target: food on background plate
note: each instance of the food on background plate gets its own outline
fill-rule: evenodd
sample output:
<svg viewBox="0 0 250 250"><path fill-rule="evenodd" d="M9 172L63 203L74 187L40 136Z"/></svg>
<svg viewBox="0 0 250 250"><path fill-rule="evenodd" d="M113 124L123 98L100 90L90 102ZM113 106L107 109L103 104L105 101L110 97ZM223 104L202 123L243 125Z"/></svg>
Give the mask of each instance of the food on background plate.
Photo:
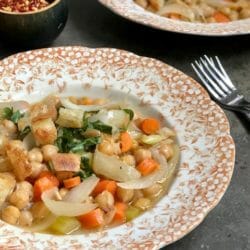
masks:
<svg viewBox="0 0 250 250"><path fill-rule="evenodd" d="M84 230L97 230L121 224L134 219L146 210L151 208L166 192L174 176L179 156L179 150L175 139L176 135L173 130L165 126L156 118L143 116L129 104L117 103L102 99L67 97L60 98L51 95L39 102L31 104L22 101L9 103L0 103L0 191L0 199L1 219L13 225L19 226L31 231L58 234L80 233Z"/></svg>
<svg viewBox="0 0 250 250"><path fill-rule="evenodd" d="M9 12L25 12L36 11L42 9L46 7L50 4L51 1L43 0L0 0L0 10L6 11Z"/></svg>
<svg viewBox="0 0 250 250"><path fill-rule="evenodd" d="M177 20L193 22L216 23L223 23L243 19L250 18L250 0L133 0L138 4L147 10L155 13L161 16Z"/></svg>

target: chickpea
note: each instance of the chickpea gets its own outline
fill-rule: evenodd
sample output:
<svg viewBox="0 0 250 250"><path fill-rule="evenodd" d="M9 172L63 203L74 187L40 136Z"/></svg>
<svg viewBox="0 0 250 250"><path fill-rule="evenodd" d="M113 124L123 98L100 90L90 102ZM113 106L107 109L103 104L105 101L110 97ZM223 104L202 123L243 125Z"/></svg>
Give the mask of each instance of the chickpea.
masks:
<svg viewBox="0 0 250 250"><path fill-rule="evenodd" d="M32 178L36 178L42 171L47 169L46 165L39 162L33 161L32 163L31 161L32 173L31 171L31 176Z"/></svg>
<svg viewBox="0 0 250 250"><path fill-rule="evenodd" d="M15 148L24 149L24 145L22 141L20 140L11 140L9 143L9 144L11 148Z"/></svg>
<svg viewBox="0 0 250 250"><path fill-rule="evenodd" d="M146 8L148 6L148 2L145 0L135 0L135 2L143 8Z"/></svg>
<svg viewBox="0 0 250 250"><path fill-rule="evenodd" d="M229 18L233 21L240 19L239 18L239 13L237 11L233 11L233 9L229 15Z"/></svg>
<svg viewBox="0 0 250 250"><path fill-rule="evenodd" d="M10 159L0 157L0 172L11 172L13 168L9 160Z"/></svg>
<svg viewBox="0 0 250 250"><path fill-rule="evenodd" d="M133 150L137 149L139 145L138 141L134 139L132 142L132 148Z"/></svg>
<svg viewBox="0 0 250 250"><path fill-rule="evenodd" d="M151 6L154 10L159 11L164 5L164 0L149 0L149 2Z"/></svg>
<svg viewBox="0 0 250 250"><path fill-rule="evenodd" d="M161 193L163 189L161 184L157 183L156 183L151 186L147 188L143 189L143 194L146 196L156 197L157 196Z"/></svg>
<svg viewBox="0 0 250 250"><path fill-rule="evenodd" d="M151 152L149 150L140 148L141 149L136 150L134 154L136 162L137 163L139 163L143 160L147 158L151 158L152 156Z"/></svg>
<svg viewBox="0 0 250 250"><path fill-rule="evenodd" d="M160 153L162 153L165 157L167 160L172 157L174 153L173 148L171 145L167 144L163 144L160 148Z"/></svg>
<svg viewBox="0 0 250 250"><path fill-rule="evenodd" d="M90 129L88 129L84 132L84 136L88 138L90 137L94 137L101 136L101 132L99 130L88 128Z"/></svg>
<svg viewBox="0 0 250 250"><path fill-rule="evenodd" d="M40 149L38 148L34 148L28 152L28 159L32 162L37 162L41 163L43 160L43 155Z"/></svg>
<svg viewBox="0 0 250 250"><path fill-rule="evenodd" d="M8 139L6 135L2 134L0 134L0 155L4 155L6 152L6 146L5 148L7 141L8 143Z"/></svg>
<svg viewBox="0 0 250 250"><path fill-rule="evenodd" d="M16 125L11 121L6 119L4 120L3 121L3 125L6 130L9 134L13 134L17 132L17 128Z"/></svg>
<svg viewBox="0 0 250 250"><path fill-rule="evenodd" d="M48 209L44 204L42 201L38 201L40 202L35 202L31 208L31 210L30 210L32 214L34 219L42 219L49 215L50 211Z"/></svg>
<svg viewBox="0 0 250 250"><path fill-rule="evenodd" d="M49 145L44 145L41 150L42 150L43 157L44 161L50 161L52 156L56 154L58 152L58 148L56 146L48 144Z"/></svg>
<svg viewBox="0 0 250 250"><path fill-rule="evenodd" d="M26 181L24 181L16 184L16 190L11 194L9 198L9 202L14 205L20 209L22 209L28 206L31 199L32 199L33 193L33 189L32 185L28 182Z"/></svg>
<svg viewBox="0 0 250 250"><path fill-rule="evenodd" d="M113 150L114 154L119 155L117 154L121 154L121 152L120 143L113 143Z"/></svg>
<svg viewBox="0 0 250 250"><path fill-rule="evenodd" d="M62 198L68 193L68 189L64 188L61 188L59 191L59 193Z"/></svg>
<svg viewBox="0 0 250 250"><path fill-rule="evenodd" d="M98 98L94 100L93 103L93 104L98 105L102 105L106 103L106 100L101 98Z"/></svg>
<svg viewBox="0 0 250 250"><path fill-rule="evenodd" d="M142 190L134 190L134 194L133 201L137 201L136 200L143 197L143 193Z"/></svg>
<svg viewBox="0 0 250 250"><path fill-rule="evenodd" d="M147 198L142 198L144 197L140 198L134 203L134 206L142 210L145 210L150 207L151 203L151 200Z"/></svg>
<svg viewBox="0 0 250 250"><path fill-rule="evenodd" d="M240 17L243 18L250 18L250 9L245 8L247 9L243 8L240 13Z"/></svg>
<svg viewBox="0 0 250 250"><path fill-rule="evenodd" d="M122 161L131 166L135 166L135 157L132 155L128 155L130 154L126 155L125 155L121 157Z"/></svg>
<svg viewBox="0 0 250 250"><path fill-rule="evenodd" d="M107 212L111 210L113 208L114 204L114 199L113 195L109 192L107 191L103 191L103 192L95 197L95 200L98 204L100 208Z"/></svg>
<svg viewBox="0 0 250 250"><path fill-rule="evenodd" d="M128 202L132 200L134 196L134 190L132 189L124 189L120 187L117 188L117 193L116 193L119 200L123 201L124 202Z"/></svg>
<svg viewBox="0 0 250 250"><path fill-rule="evenodd" d="M103 140L103 142L99 144L98 148L100 152L101 152L108 155L112 155L114 154L114 150L113 145L112 143L106 140Z"/></svg>
<svg viewBox="0 0 250 250"><path fill-rule="evenodd" d="M5 207L2 211L2 220L3 220L8 223L14 225L16 225L18 222L20 215L20 211L17 207L13 206L9 206Z"/></svg>
<svg viewBox="0 0 250 250"><path fill-rule="evenodd" d="M26 210L27 211L21 211L19 219L19 224L22 226L31 226L31 225L33 221L33 217L31 212Z"/></svg>

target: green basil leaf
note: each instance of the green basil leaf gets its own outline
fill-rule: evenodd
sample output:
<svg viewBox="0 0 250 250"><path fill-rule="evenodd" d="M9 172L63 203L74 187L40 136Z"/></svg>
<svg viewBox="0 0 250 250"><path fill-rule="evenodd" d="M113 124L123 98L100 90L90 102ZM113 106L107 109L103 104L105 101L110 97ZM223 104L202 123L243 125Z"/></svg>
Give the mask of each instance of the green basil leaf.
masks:
<svg viewBox="0 0 250 250"><path fill-rule="evenodd" d="M93 128L107 134L112 134L112 126L107 125L98 120L98 121L91 123L92 128Z"/></svg>
<svg viewBox="0 0 250 250"><path fill-rule="evenodd" d="M134 116L134 111L130 109L123 109L123 111L127 113L128 115L129 113L130 120L133 120Z"/></svg>
<svg viewBox="0 0 250 250"><path fill-rule="evenodd" d="M16 124L21 117L23 117L23 113L22 115L19 110L18 110L14 112L10 118L10 120Z"/></svg>
<svg viewBox="0 0 250 250"><path fill-rule="evenodd" d="M73 142L70 146L70 150L68 151L75 153L81 151L85 151L87 152L95 149L95 146L101 142L101 137L99 136L97 137L93 137L87 138L80 142Z"/></svg>
<svg viewBox="0 0 250 250"><path fill-rule="evenodd" d="M86 157L82 157L81 160L81 170L75 174L77 175L75 176L78 176L83 180L87 178L93 174L93 172L92 168L90 164L90 160Z"/></svg>
<svg viewBox="0 0 250 250"><path fill-rule="evenodd" d="M13 108L11 107L12 108L8 107L4 107L6 108L3 108L2 112L2 116L5 120L6 119L10 120L12 115L13 115Z"/></svg>
<svg viewBox="0 0 250 250"><path fill-rule="evenodd" d="M19 133L18 138L18 139L23 140L31 131L31 130L30 126L27 126Z"/></svg>

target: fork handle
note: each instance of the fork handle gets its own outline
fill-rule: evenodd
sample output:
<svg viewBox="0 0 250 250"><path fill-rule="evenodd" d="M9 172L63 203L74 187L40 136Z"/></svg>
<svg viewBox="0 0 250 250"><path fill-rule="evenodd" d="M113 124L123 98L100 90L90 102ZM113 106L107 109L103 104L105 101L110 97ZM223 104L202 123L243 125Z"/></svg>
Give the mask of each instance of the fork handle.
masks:
<svg viewBox="0 0 250 250"><path fill-rule="evenodd" d="M244 110L240 112L244 115L244 116L246 120L250 123L250 111L246 111Z"/></svg>

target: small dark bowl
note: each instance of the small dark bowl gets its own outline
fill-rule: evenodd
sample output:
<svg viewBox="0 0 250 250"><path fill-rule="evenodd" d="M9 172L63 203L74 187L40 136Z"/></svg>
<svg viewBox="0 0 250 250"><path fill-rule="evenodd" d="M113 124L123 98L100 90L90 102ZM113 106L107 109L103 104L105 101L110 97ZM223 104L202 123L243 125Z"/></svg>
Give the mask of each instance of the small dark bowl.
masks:
<svg viewBox="0 0 250 250"><path fill-rule="evenodd" d="M15 46L36 47L44 46L50 44L62 31L66 23L68 15L68 9L67 5L66 0L53 0L50 5L45 8L36 11L19 13L15 12L9 12L0 10L0 39L6 42L14 44Z"/></svg>

